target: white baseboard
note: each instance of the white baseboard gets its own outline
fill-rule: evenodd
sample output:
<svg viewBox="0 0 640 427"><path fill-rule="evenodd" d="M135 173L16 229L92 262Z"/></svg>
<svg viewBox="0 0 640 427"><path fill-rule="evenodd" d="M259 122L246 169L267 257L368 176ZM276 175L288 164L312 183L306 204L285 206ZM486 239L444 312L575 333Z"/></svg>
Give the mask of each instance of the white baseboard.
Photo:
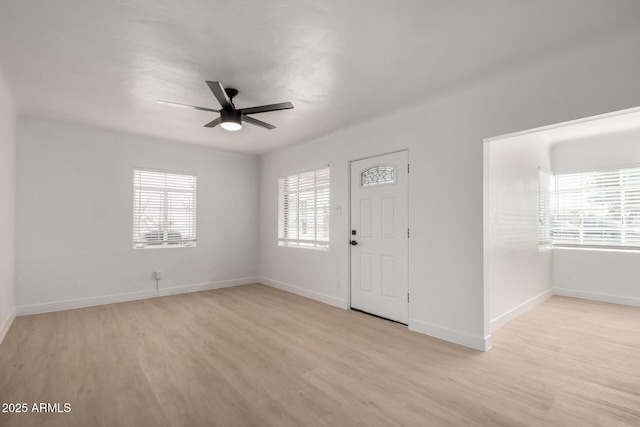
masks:
<svg viewBox="0 0 640 427"><path fill-rule="evenodd" d="M408 326L410 330L464 346L483 351L488 351L492 345L492 339L490 334L484 337L471 335L458 331L414 319L409 319L409 324Z"/></svg>
<svg viewBox="0 0 640 427"><path fill-rule="evenodd" d="M43 313L108 304L165 296L193 292L215 289L253 283L257 283L260 280L256 277L250 277L248 278L234 279L208 283L172 287L126 293L61 301L46 303L22 306L17 307L17 315L26 315Z"/></svg>
<svg viewBox="0 0 640 427"><path fill-rule="evenodd" d="M613 295L596 293L582 291L563 288L554 288L553 291L554 295L570 297L605 302L618 304L632 306L640 306L640 298Z"/></svg>
<svg viewBox="0 0 640 427"><path fill-rule="evenodd" d="M325 303L343 309L348 309L348 301L314 291L313 291L289 284L261 277L260 276L259 282L266 285L282 290Z"/></svg>
<svg viewBox="0 0 640 427"><path fill-rule="evenodd" d="M219 289L228 287L258 283L261 279L257 277L248 277L246 278L234 279L215 282L199 284L172 287L160 288L158 294L160 296L164 296L195 292L215 289Z"/></svg>
<svg viewBox="0 0 640 427"><path fill-rule="evenodd" d="M14 307L8 315L4 319L0 319L0 344L1 344L9 329L12 323L16 316L16 308Z"/></svg>
<svg viewBox="0 0 640 427"><path fill-rule="evenodd" d="M553 289L549 289L533 297L502 314L490 320L489 328L491 334L507 323L521 315L549 298L554 294Z"/></svg>
<svg viewBox="0 0 640 427"><path fill-rule="evenodd" d="M444 328L424 322L410 319L409 322L409 329L421 333L468 347L483 351L489 350L492 344L490 335L484 338L473 336L457 331ZM334 306L345 309L349 308L348 301L324 294L313 291L289 284L261 277L259 279L260 283L282 290L325 303Z"/></svg>
<svg viewBox="0 0 640 427"><path fill-rule="evenodd" d="M102 305L156 297L158 293L154 290L140 291L136 292L116 294L103 296L77 299L51 302L47 303L20 306L16 307L18 316L36 314L59 311L71 309Z"/></svg>

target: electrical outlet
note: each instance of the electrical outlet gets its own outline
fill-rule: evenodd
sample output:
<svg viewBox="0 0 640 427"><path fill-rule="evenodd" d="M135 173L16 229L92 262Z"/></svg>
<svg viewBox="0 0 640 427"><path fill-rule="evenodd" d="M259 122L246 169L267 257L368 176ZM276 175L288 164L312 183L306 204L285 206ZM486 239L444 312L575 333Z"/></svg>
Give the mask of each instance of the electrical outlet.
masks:
<svg viewBox="0 0 640 427"><path fill-rule="evenodd" d="M340 280L337 280L336 283L336 288L339 289L341 285Z"/></svg>
<svg viewBox="0 0 640 427"><path fill-rule="evenodd" d="M162 279L162 272L160 271L155 271L154 274L155 280L159 280Z"/></svg>

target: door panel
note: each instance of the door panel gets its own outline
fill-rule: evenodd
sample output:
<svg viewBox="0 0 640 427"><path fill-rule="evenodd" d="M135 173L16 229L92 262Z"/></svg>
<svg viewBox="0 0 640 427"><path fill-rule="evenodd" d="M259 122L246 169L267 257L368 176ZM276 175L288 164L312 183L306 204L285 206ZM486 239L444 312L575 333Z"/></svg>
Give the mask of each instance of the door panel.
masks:
<svg viewBox="0 0 640 427"><path fill-rule="evenodd" d="M408 177L407 169L408 153L404 151L357 161L351 162L351 229L356 232L349 237L358 244L351 246L351 307L406 324L408 320Z"/></svg>
<svg viewBox="0 0 640 427"><path fill-rule="evenodd" d="M382 295L386 297L393 298L395 297L395 257L382 255Z"/></svg>
<svg viewBox="0 0 640 427"><path fill-rule="evenodd" d="M395 235L395 198L383 198L382 201L382 237L385 239L394 239Z"/></svg>
<svg viewBox="0 0 640 427"><path fill-rule="evenodd" d="M372 205L371 200L367 199L360 199L360 212L361 236L367 238L371 238L371 227Z"/></svg>
<svg viewBox="0 0 640 427"><path fill-rule="evenodd" d="M372 258L371 254L363 253L360 256L360 290L363 292L372 293Z"/></svg>

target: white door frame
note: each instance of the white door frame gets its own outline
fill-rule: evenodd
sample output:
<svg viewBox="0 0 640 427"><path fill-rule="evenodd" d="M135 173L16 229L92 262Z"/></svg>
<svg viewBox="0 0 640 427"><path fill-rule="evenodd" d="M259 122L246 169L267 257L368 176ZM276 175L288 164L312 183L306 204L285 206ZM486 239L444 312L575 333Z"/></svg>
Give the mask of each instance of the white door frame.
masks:
<svg viewBox="0 0 640 427"><path fill-rule="evenodd" d="M407 152L407 160L409 164L411 163L410 158L410 153L408 147L396 150L374 154L349 160L348 171L349 182L348 185L348 207L347 211L348 217L347 243L350 244L352 227L351 220L351 196L352 163L358 161L401 152ZM349 245L348 258L348 290L347 301L348 309L351 309L352 271L352 252ZM410 242L409 239L407 250L407 287L409 294L411 293ZM411 228L410 215L410 172L407 175L407 222L409 229ZM411 318L411 299L407 305L408 315L408 324L410 324Z"/></svg>

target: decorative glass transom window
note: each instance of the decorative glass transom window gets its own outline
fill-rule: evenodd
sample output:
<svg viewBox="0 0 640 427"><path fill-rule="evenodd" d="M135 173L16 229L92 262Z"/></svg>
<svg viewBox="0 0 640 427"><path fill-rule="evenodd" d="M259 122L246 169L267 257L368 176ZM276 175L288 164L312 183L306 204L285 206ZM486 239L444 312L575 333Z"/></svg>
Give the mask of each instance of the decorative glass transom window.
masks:
<svg viewBox="0 0 640 427"><path fill-rule="evenodd" d="M134 217L133 244L134 248L158 248L196 246L196 176L153 170L134 169Z"/></svg>
<svg viewBox="0 0 640 427"><path fill-rule="evenodd" d="M362 172L361 177L361 184L363 187L367 186L383 184L394 183L396 182L395 168L390 166L374 166Z"/></svg>
<svg viewBox="0 0 640 427"><path fill-rule="evenodd" d="M330 169L328 166L320 169L285 177L278 179L278 246L287 246L325 249L329 248L330 193Z"/></svg>

